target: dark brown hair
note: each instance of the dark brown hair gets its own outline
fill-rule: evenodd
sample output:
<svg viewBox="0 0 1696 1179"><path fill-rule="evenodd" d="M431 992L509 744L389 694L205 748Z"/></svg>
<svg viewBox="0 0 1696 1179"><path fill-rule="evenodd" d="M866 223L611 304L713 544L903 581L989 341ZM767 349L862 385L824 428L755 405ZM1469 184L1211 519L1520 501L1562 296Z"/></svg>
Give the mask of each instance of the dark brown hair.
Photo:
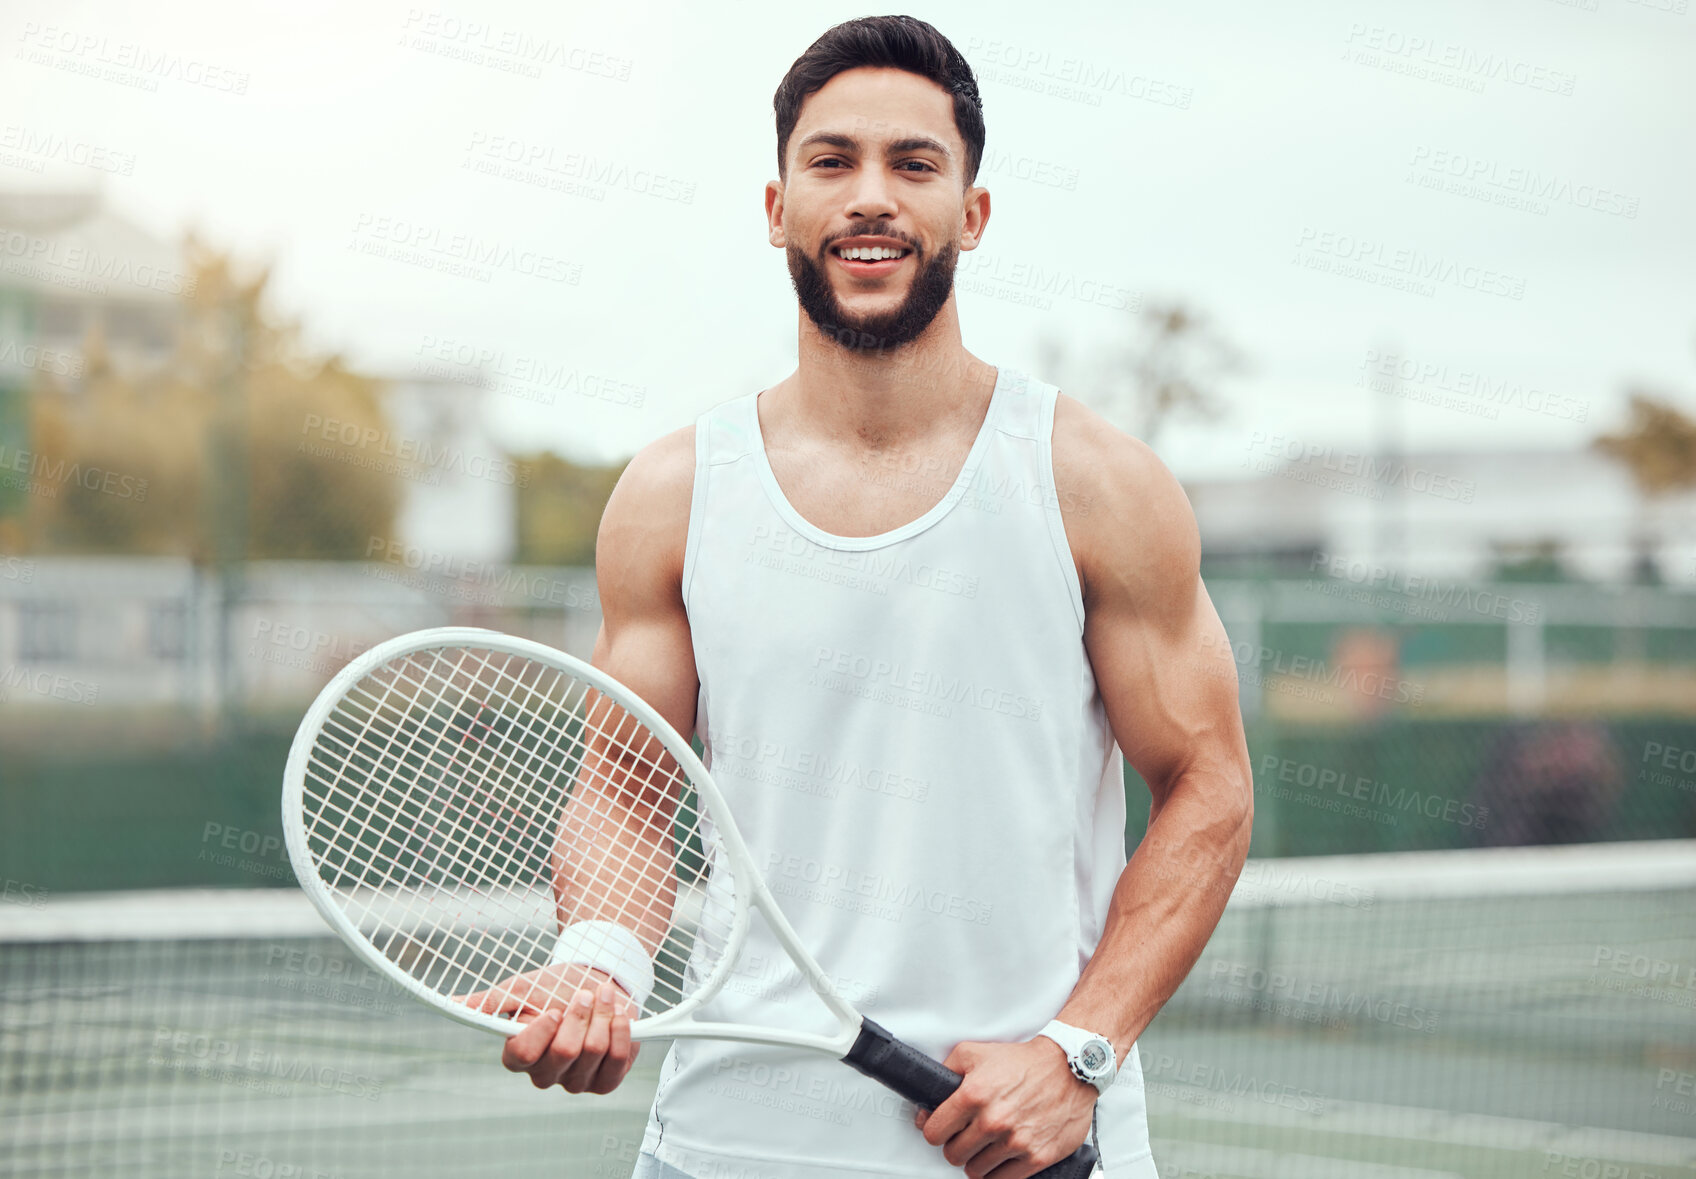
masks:
<svg viewBox="0 0 1696 1179"><path fill-rule="evenodd" d="M893 67L930 79L952 96L955 125L966 145L965 178L968 185L974 183L983 153L985 134L981 100L973 70L954 45L933 26L914 17L898 15L859 18L835 25L818 38L791 66L774 95L779 173L786 177L786 147L805 99L823 87L835 74L859 67Z"/></svg>

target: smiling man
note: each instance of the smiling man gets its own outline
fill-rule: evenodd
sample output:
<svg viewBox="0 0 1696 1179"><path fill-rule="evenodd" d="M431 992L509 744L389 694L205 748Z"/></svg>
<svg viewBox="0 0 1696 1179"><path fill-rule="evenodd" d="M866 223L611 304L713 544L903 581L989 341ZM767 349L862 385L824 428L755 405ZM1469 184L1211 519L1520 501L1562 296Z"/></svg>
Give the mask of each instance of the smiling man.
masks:
<svg viewBox="0 0 1696 1179"><path fill-rule="evenodd" d="M1247 851L1253 793L1228 642L1200 579L1197 530L1183 492L1154 454L1048 384L965 350L952 283L958 251L979 248L990 220L990 194L974 183L985 143L981 105L970 66L934 27L909 17L878 17L836 25L796 60L775 95L779 176L764 191L770 244L784 250L799 303L799 366L776 386L722 403L635 456L605 509L596 554L604 621L593 660L703 742L708 763L790 922L852 1001L893 1032L966 1075L960 1091L928 1116L820 1053L713 1041L676 1041L662 1065L637 1174L855 1179L883 1175L1022 1179L1093 1141L1109 1179L1154 1177L1136 1041L1206 945ZM538 1086L607 1093L622 1081L636 1055L617 969L577 963L587 985L567 1011L541 1013L507 1043L503 1060ZM733 978L700 1018L800 1026L824 1015L767 930L756 922ZM1148 834L1126 862L1124 758L1152 791Z"/></svg>

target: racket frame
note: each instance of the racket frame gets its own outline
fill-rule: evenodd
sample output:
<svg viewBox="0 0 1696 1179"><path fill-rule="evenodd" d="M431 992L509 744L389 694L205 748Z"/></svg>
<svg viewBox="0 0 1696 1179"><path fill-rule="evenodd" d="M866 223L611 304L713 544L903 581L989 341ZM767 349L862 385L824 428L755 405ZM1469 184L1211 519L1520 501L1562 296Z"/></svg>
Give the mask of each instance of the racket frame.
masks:
<svg viewBox="0 0 1696 1179"><path fill-rule="evenodd" d="M639 1017L631 1023L631 1039L698 1038L794 1046L845 1057L854 1046L862 1025L862 1015L839 994L778 906L733 820L725 799L690 744L657 711L630 688L594 665L544 644L482 628L457 626L432 628L406 633L369 648L343 667L317 695L296 732L285 768L282 813L286 847L300 886L327 922L359 957L417 999L463 1024L503 1036L515 1035L525 1025L510 1017L477 1011L419 981L394 962L360 931L324 883L307 842L304 813L306 771L324 725L353 688L376 668L401 657L439 649L474 648L531 660L579 678L630 714L659 740L697 792L699 809L714 823L733 873L734 913L721 957L696 991L675 1007L657 1015ZM831 1036L758 1025L698 1020L694 1015L727 981L746 940L753 910L757 908L794 964L842 1028Z"/></svg>

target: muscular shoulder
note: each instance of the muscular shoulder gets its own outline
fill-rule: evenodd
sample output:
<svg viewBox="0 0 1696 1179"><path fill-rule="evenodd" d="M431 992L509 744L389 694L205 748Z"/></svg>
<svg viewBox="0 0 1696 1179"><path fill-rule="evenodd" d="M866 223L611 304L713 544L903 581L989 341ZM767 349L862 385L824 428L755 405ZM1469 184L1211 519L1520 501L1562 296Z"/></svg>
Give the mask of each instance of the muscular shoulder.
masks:
<svg viewBox="0 0 1696 1179"><path fill-rule="evenodd" d="M1054 415L1053 458L1056 486L1068 539L1081 576L1086 609L1116 603L1146 614L1170 599L1187 604L1199 573L1200 543L1193 512L1178 480L1146 444L1115 427L1079 401L1059 393Z"/></svg>
<svg viewBox="0 0 1696 1179"><path fill-rule="evenodd" d="M695 467L694 425L668 433L637 452L625 469L608 500L597 534L596 565L603 601L619 601L680 592Z"/></svg>

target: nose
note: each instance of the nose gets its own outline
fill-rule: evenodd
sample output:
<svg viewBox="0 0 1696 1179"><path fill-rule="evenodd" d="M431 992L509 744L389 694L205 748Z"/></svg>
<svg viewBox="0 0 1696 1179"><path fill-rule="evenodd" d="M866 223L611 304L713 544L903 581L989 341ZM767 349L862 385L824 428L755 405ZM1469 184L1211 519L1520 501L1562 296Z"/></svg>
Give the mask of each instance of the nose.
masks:
<svg viewBox="0 0 1696 1179"><path fill-rule="evenodd" d="M845 211L848 216L868 219L893 218L898 210L894 200L890 178L880 166L861 167L855 177L848 196L848 203Z"/></svg>

